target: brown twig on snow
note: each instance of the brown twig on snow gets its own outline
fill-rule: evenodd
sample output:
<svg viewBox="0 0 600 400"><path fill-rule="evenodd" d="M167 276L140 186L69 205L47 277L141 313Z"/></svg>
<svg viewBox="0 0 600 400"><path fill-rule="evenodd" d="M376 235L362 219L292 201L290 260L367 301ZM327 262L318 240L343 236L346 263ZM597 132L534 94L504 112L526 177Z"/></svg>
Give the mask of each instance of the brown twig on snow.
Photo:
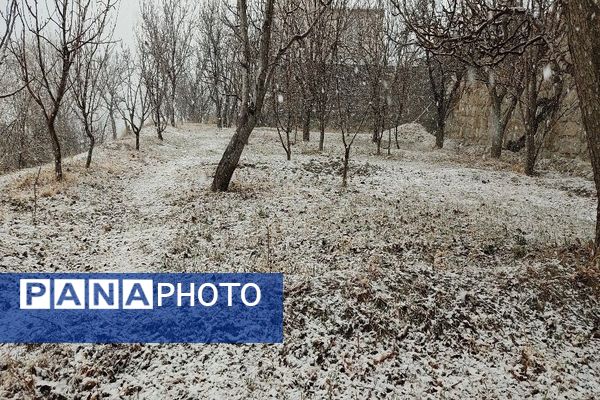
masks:
<svg viewBox="0 0 600 400"><path fill-rule="evenodd" d="M37 173L36 178L35 178L33 187L34 193L34 204L32 214L32 221L33 225L36 225L37 207L37 189L41 172L41 166L40 166Z"/></svg>

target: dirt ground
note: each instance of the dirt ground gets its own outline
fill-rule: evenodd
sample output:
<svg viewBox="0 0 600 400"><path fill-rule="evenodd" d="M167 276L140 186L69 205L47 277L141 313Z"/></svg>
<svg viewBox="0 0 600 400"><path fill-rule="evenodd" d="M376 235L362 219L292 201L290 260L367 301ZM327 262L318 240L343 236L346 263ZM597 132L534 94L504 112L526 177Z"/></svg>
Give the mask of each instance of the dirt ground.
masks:
<svg viewBox="0 0 600 400"><path fill-rule="evenodd" d="M327 134L325 153L317 153L317 143L297 144L289 163L273 130L258 130L251 139L229 193L215 194L208 190L212 174L232 131L192 125L167 131L164 144L148 134L142 138L142 152L136 153L129 137L99 147L91 171L84 170L82 156L67 161L67 180L60 184L52 183L50 165L42 168L36 197L33 190L37 168L0 177L0 272L260 272L285 272L285 343L281 345L0 345L0 398L160 399L225 398L420 398L479 399L532 398L594 399L600 391L600 283L590 259L596 201L594 186L587 169L570 160L541 160L539 176L531 178L520 173L514 155L507 154L502 162L486 160L475 150L450 141L446 150L432 150L433 138L416 125L401 127L400 147L377 157L367 135L360 137L353 151L349 187L342 190L340 173L342 150L339 134Z"/></svg>

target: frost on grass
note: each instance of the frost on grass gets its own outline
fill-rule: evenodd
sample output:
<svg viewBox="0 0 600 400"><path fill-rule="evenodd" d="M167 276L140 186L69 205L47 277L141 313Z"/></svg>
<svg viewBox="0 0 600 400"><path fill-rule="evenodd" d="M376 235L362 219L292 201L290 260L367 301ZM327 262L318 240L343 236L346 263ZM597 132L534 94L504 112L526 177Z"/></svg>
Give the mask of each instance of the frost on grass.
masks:
<svg viewBox="0 0 600 400"><path fill-rule="evenodd" d="M167 132L164 145L148 137L141 155L130 150L127 139L100 150L99 163L112 166L90 174L75 175L60 191L39 198L37 224L32 225L28 175L3 177L0 210L1 271L179 271L198 272L280 271L286 273L285 342L282 346L235 345L0 346L0 398L99 398L386 398L593 398L600 389L599 283L597 271L590 269L588 244L594 227L594 184L579 174L569 174L549 166L535 179L514 172L510 163L493 165L463 153L451 142L448 150L432 151L433 138L413 124L400 130L401 148L384 157L375 157L367 135L359 139L352 159L349 188L342 191L340 173L342 150L338 135L328 133L326 154L318 154L314 143L297 145L288 163L273 131L258 131L252 139L229 193L215 194L208 191L210 177L231 132L193 126Z"/></svg>

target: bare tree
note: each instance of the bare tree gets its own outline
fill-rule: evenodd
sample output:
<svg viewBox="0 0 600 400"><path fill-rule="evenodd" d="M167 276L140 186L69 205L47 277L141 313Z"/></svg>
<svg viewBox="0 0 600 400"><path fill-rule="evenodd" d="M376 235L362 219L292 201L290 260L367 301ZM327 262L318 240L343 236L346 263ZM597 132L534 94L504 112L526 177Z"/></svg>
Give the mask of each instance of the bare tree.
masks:
<svg viewBox="0 0 600 400"><path fill-rule="evenodd" d="M531 12L512 1L462 0L445 0L438 4L421 1L416 2L416 6L410 6L406 0L391 0L414 32L419 44L435 56L450 56L460 61L471 69L471 74L485 84L490 102L490 137L492 157L497 158L501 156L505 131L515 109L523 88L522 84L523 68L520 57L530 45L540 40L540 36L531 34L534 22Z"/></svg>
<svg viewBox="0 0 600 400"><path fill-rule="evenodd" d="M309 85L311 81L308 72L309 68L308 67L310 58L306 56L305 50L306 46L297 46L294 50L294 54L293 59L296 64L294 70L294 78L300 90L302 101L301 109L302 111L301 122L303 142L309 142L311 138L311 123L313 112L313 103L312 92Z"/></svg>
<svg viewBox="0 0 600 400"><path fill-rule="evenodd" d="M10 101L3 104L4 115L6 120L1 123L2 136L0 134L0 166L7 170L24 168L33 162L37 162L37 154L42 152L38 150L39 141L33 140L30 127L35 120L34 113L37 109L31 97L25 92L19 92L10 97ZM43 122L39 128L44 129Z"/></svg>
<svg viewBox="0 0 600 400"><path fill-rule="evenodd" d="M12 51L20 66L22 80L31 96L41 109L44 115L53 150L56 180L60 181L63 177L61 145L56 125L57 118L69 85L69 75L75 59L83 49L101 39L111 13L117 0L50 0L41 8L39 0L22 0L19 4L19 13L21 18L22 30L20 38L12 47Z"/></svg>
<svg viewBox="0 0 600 400"><path fill-rule="evenodd" d="M584 125L586 129L588 148L594 173L594 178L597 191L600 195L600 47L599 43L600 37L600 25L598 21L600 14L600 3L596 0L570 0L565 2L569 36L569 45L573 62L575 81L576 81ZM600 201L598 205L595 238L596 256L600 247Z"/></svg>
<svg viewBox="0 0 600 400"><path fill-rule="evenodd" d="M525 132L524 137L512 146L514 150L518 150L522 143L526 149L524 160L524 170L527 175L533 175L535 171L535 164L548 134L555 126L563 114L567 113L573 109L573 105L566 107L562 114L561 110L570 85L567 81L568 67L568 52L566 48L566 32L564 20L561 16L561 8L552 0L535 0L528 5L534 22L531 34L538 35L543 38L529 46L522 55L523 73L523 95L520 103Z"/></svg>
<svg viewBox="0 0 600 400"><path fill-rule="evenodd" d="M341 89L339 75L336 79L336 92L337 108L339 115L339 123L344 151L344 155L342 167L342 187L347 187L348 179L349 165L352 147L359 133L361 132L368 115L368 108L363 111L357 110L356 104L359 104L352 96L344 95Z"/></svg>
<svg viewBox="0 0 600 400"><path fill-rule="evenodd" d="M226 191L249 138L261 116L265 98L274 68L278 63L283 55L298 41L309 35L314 25L330 5L331 0L323 3L314 18L303 32L298 32L282 41L283 45L276 51L272 51L273 39L272 35L275 16L275 0L265 0L261 15L261 21L252 20L247 0L237 0L237 29L236 34L242 46L241 69L241 79L242 83L240 109L237 128L226 149L215 173L212 185L212 191ZM257 39L257 51L252 51L253 43L251 39L251 26L261 27L253 34ZM296 9L297 5L290 3L286 3L282 5ZM280 14L282 18L289 14L285 11Z"/></svg>
<svg viewBox="0 0 600 400"><path fill-rule="evenodd" d="M0 65L4 59L6 49L11 39L12 34L14 29L15 23L18 18L17 11L18 13L18 5L17 0L9 0L6 4L5 10L0 10L0 17L3 21L3 31L0 37Z"/></svg>
<svg viewBox="0 0 600 400"><path fill-rule="evenodd" d="M241 62L242 50L241 42L237 36L237 27L233 25L232 17L236 12L228 6L224 6L221 2L205 3L209 10L204 10L202 24L204 31L200 42L203 61L205 66L204 73L204 79L209 88L211 100L213 104L217 125L223 127L231 127L236 121L237 112L241 98L241 76L238 66Z"/></svg>
<svg viewBox="0 0 600 400"><path fill-rule="evenodd" d="M3 99L1 104L3 112L0 119L0 170L10 170L24 168L50 162L53 158L52 153L48 151L51 145L50 138L45 133L47 128L46 121L42 111L26 89L16 93L9 98ZM57 117L56 128L61 135L61 148L65 154L73 154L82 151L84 147L82 134L83 130L82 125L76 122L77 118L74 108L72 96L66 96L61 111ZM7 82L20 82L20 69L15 59L11 57L6 60L7 65L11 67L2 78Z"/></svg>
<svg viewBox="0 0 600 400"><path fill-rule="evenodd" d="M161 50L153 47L157 42L149 42L142 39L138 39L138 43L139 47L138 52L140 58L141 74L151 106L151 115L159 140L164 141L163 134L168 124L168 116L170 106L166 105L169 94L168 81L164 72L164 67L159 58L154 55L160 54Z"/></svg>
<svg viewBox="0 0 600 400"><path fill-rule="evenodd" d="M211 85L207 83L205 78L206 66L205 68L206 60L200 52L191 65L191 66L181 78L181 83L179 86L177 98L177 107L183 119L190 122L201 123L211 113L211 94L212 90Z"/></svg>
<svg viewBox="0 0 600 400"><path fill-rule="evenodd" d="M175 127L176 119L176 112L175 108L177 91L180 80L188 64L193 49L192 42L196 26L195 24L196 2L189 0L160 0L157 5L154 0L145 0L142 4L142 20L140 44L146 47L147 55L153 58L159 72L163 76L159 79L167 81L163 84L168 87L165 99L166 114L171 125ZM159 88L153 89L149 88L153 93L158 94Z"/></svg>
<svg viewBox="0 0 600 400"><path fill-rule="evenodd" d="M392 129L388 129L388 144L387 151L389 156L391 153L392 139L391 137L393 129L396 146L396 148L400 148L398 135L399 131L399 127L403 119L409 100L416 105L415 99L420 95L416 92L409 91L415 83L416 74L421 70L419 65L420 49L412 43L410 30L403 26L401 20L393 17L389 19L386 30L386 34L391 42L391 51L390 62L393 66L393 71L391 81L387 86L386 93Z"/></svg>
<svg viewBox="0 0 600 400"><path fill-rule="evenodd" d="M436 148L443 149L447 121L454 107L460 99L461 95L461 86L465 73L465 67L452 58L448 57L437 56L426 50L426 55L425 57L431 91L435 103L436 117Z"/></svg>
<svg viewBox="0 0 600 400"><path fill-rule="evenodd" d="M77 52L74 58L72 72L70 79L75 107L89 141L88 152L86 162L86 169L91 166L93 151L100 133L103 140L106 126L106 117L101 109L103 105L103 95L105 91L105 72L110 54L109 45L112 35L112 29L105 30L110 27L105 24L94 40ZM109 103L107 108L111 111Z"/></svg>
<svg viewBox="0 0 600 400"><path fill-rule="evenodd" d="M417 42L423 52L430 87L436 112L436 148L443 148L447 121L455 104L459 101L461 94L461 86L465 72L464 63L452 57L439 54L439 44L429 36L435 32L444 32L443 27L450 23L446 18L446 14L436 11L436 2L418 2L410 6L405 2L401 2L397 0L391 0L397 10L402 16L409 30L414 33Z"/></svg>
<svg viewBox="0 0 600 400"><path fill-rule="evenodd" d="M107 51L101 52L99 41L93 45L82 49L75 57L73 71L71 78L71 84L73 96L76 107L77 113L82 123L89 142L88 152L86 162L86 169L91 166L93 150L96 143L99 132L104 130L102 125L106 126L101 110L102 102L102 86L103 82L101 78L102 71L105 67L108 55Z"/></svg>
<svg viewBox="0 0 600 400"><path fill-rule="evenodd" d="M484 68L485 73L480 74L480 79L486 85L491 106L489 119L490 133L490 150L492 158L500 158L503 147L505 132L515 110L523 89L523 72L517 68L516 59L504 65L506 69L499 66L495 68Z"/></svg>
<svg viewBox="0 0 600 400"><path fill-rule="evenodd" d="M18 5L17 0L10 0L6 3L6 7L4 10L0 10L0 18L3 22L3 31L0 35L0 67L3 67L5 63L6 50L11 40L15 25L15 23L18 19ZM24 89L24 86L21 87L7 94L1 94L0 99L11 97L15 94Z"/></svg>
<svg viewBox="0 0 600 400"><path fill-rule="evenodd" d="M386 14L382 0L368 2L369 7L364 10L357 10L353 15L351 26L360 34L360 39L354 41L359 44L351 56L354 65L359 65L364 72L364 84L369 91L364 93L369 99L368 103L371 110L372 136L372 142L377 145L377 154L381 154L381 143L383 135L387 105L386 86L389 87L389 70L388 66L391 42L385 32Z"/></svg>
<svg viewBox="0 0 600 400"><path fill-rule="evenodd" d="M319 151L324 150L325 131L333 108L330 96L335 86L335 72L336 66L339 62L339 54L342 38L347 28L350 14L349 10L350 4L349 0L336 0L324 13L322 17L317 21L311 34L301 41L293 53L295 68L294 78L299 85L302 96L302 117L303 141L310 141L310 128L313 115L318 122L319 130ZM304 0L303 13L298 13L290 25L294 26L296 31L300 31L310 17L320 5L319 0Z"/></svg>
<svg viewBox="0 0 600 400"><path fill-rule="evenodd" d="M291 161L292 147L296 140L292 141L292 131L294 130L298 116L298 90L296 83L293 77L293 67L290 55L285 55L282 60L274 75L274 81L272 85L272 92L273 112L279 139L286 154L287 161Z"/></svg>
<svg viewBox="0 0 600 400"><path fill-rule="evenodd" d="M118 135L117 129L116 116L118 114L119 98L119 91L124 79L124 71L126 66L116 58L118 54L113 48L107 55L104 65L100 72L101 76L101 83L100 87L103 104L106 109L107 116L110 122L111 130L113 140L116 140Z"/></svg>
<svg viewBox="0 0 600 400"><path fill-rule="evenodd" d="M219 1L212 0L205 3L200 13L202 33L200 49L206 61L206 77L211 89L210 97L214 105L216 119L218 128L222 128L226 119L227 110L226 103L227 94L225 89L226 83L226 68L228 68L227 61L225 53L232 50L223 45L227 34L224 19L224 8Z"/></svg>
<svg viewBox="0 0 600 400"><path fill-rule="evenodd" d="M145 86L142 72L146 67L140 64L136 64L129 51L125 51L122 58L125 66L126 64L125 78L123 82L121 103L119 109L123 119L131 129L136 139L136 150L140 151L140 133L146 121L152 112L151 103ZM144 63L143 58L139 63Z"/></svg>

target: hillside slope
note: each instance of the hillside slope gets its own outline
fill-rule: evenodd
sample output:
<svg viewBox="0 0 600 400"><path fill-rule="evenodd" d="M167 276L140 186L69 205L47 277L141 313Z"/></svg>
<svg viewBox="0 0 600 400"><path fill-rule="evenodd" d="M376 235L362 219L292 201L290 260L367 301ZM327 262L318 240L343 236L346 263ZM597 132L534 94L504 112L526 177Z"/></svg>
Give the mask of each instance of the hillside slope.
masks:
<svg viewBox="0 0 600 400"><path fill-rule="evenodd" d="M587 245L593 234L595 202L593 182L548 171L535 178L524 177L505 165L464 162L451 150L432 152L428 135L412 125L402 130L402 150L392 149L392 156L374 156L367 136L359 139L352 163L349 189L341 190L339 173L341 150L337 134L327 135L327 153L318 155L315 143L296 145L291 163L286 160L275 133L262 129L253 136L230 193L214 194L208 190L211 175L232 131L192 125L166 132L164 143L144 135L141 154L133 151L131 138L108 143L99 149L92 171L85 171L77 158L69 162L65 184L52 183L47 167L42 171L35 215L33 187L36 169L0 177L0 272L129 272L280 271L286 274L285 344L273 346L195 345L28 346L0 345L0 398L89 398L295 398L496 398L545 398L592 399L600 390L600 320L598 276L591 270Z"/></svg>

